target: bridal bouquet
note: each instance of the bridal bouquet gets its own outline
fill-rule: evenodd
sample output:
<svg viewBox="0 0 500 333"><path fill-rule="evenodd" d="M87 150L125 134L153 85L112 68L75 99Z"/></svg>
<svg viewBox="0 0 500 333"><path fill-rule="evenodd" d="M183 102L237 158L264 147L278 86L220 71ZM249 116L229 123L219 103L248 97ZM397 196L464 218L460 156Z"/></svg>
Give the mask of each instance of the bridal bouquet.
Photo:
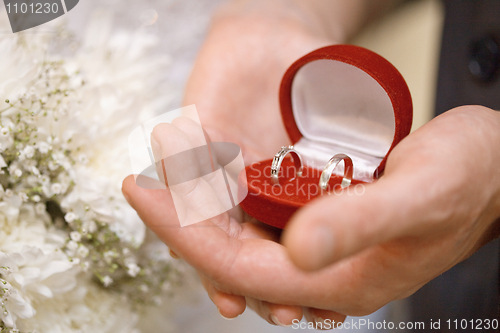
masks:
<svg viewBox="0 0 500 333"><path fill-rule="evenodd" d="M148 51L157 43L152 36L139 32L112 32L109 19L100 16L90 24L86 36L79 41L65 29L59 28L57 33L0 34L0 152L0 332L137 332L138 315L147 307L161 304L181 281L183 267L170 261L166 247L150 236L136 214L127 204L121 193L121 181L131 171L127 150L127 136L134 127L152 116L158 106L170 97L164 92L157 91L159 74L169 61Z"/></svg>

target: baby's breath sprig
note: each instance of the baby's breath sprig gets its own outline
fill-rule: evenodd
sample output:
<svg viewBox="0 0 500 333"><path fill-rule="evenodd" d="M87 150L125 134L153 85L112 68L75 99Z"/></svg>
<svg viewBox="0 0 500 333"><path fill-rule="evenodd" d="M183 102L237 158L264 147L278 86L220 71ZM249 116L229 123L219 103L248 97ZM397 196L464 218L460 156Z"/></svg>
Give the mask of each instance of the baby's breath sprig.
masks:
<svg viewBox="0 0 500 333"><path fill-rule="evenodd" d="M0 36L4 77L0 82L0 138L0 223L2 227L0 259L0 333L26 333L57 322L64 328L68 321L80 329L91 322L97 328L103 315L96 304L106 299L114 306L102 305L111 312L135 314L144 309L143 304L157 304L180 283L183 267L165 258L166 252L144 237L144 227L123 198L117 198L123 167L126 163L125 137L146 114L162 109L161 105L171 98L159 93L160 69L168 65L165 56L155 57L149 50L156 42L139 32L126 32L130 38L111 33L108 41L99 38L94 41L89 33L80 46L63 26L54 34L21 34ZM100 313L83 318L74 310L81 307ZM57 288L46 285L44 280L57 275L61 283ZM40 277L20 279L33 267L41 271ZM105 17L97 18L91 32L107 26ZM55 313L61 309L60 319L44 315L44 311ZM129 325L137 325L133 315L129 316Z"/></svg>
<svg viewBox="0 0 500 333"><path fill-rule="evenodd" d="M179 285L181 280L181 273L168 262L149 259L140 253L140 249L120 239L109 227L106 223L101 223L95 220L84 222L76 218L75 214L67 213L65 218L71 229L65 251L72 260L77 260L84 270L93 272L96 278L103 286L126 295L137 304L152 304L157 302L157 296L171 291L173 287Z"/></svg>
<svg viewBox="0 0 500 333"><path fill-rule="evenodd" d="M97 282L111 291L118 292L126 296L137 304L150 304L158 302L158 295L170 292L172 288L180 283L180 273L167 261L153 260L142 254L138 246L121 238L110 226L108 217L103 217L86 205L82 212L66 211L62 205L63 200L72 192L75 186L74 168L84 167L88 159L80 154L80 142L74 142L73 138L65 132L59 130L65 126L61 121L71 124L78 124L78 116L68 116L68 112L77 114L80 96L78 92L85 82L78 73L68 73L63 61L46 61L40 62L40 69L36 78L20 96L0 96L9 105L0 111L0 200L18 200L20 206L31 211L46 222L48 228L54 227L67 233L67 240L63 249L70 261L77 262L85 274L92 274ZM9 290L2 287L0 278L0 299L1 311L6 311L5 305L8 300ZM0 332L18 332L0 321Z"/></svg>

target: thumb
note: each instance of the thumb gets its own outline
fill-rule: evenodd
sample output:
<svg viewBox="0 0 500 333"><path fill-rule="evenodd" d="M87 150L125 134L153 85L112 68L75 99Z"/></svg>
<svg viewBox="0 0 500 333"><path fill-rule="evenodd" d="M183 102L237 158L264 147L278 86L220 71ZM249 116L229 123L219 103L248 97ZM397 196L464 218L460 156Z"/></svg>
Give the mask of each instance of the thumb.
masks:
<svg viewBox="0 0 500 333"><path fill-rule="evenodd" d="M416 213L422 205L419 201L422 186L416 180L413 187L408 179L404 180L397 176L386 176L375 183L358 185L347 188L340 194L331 194L310 203L295 214L284 232L282 240L293 262L301 269L310 271L322 268L334 262L359 252L372 246L414 232L418 226Z"/></svg>

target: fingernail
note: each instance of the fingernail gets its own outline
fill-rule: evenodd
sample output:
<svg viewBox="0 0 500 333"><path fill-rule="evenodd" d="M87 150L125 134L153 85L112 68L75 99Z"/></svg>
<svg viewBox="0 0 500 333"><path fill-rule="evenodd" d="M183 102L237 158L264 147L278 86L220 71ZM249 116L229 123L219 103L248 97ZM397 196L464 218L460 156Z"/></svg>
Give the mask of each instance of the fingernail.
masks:
<svg viewBox="0 0 500 333"><path fill-rule="evenodd" d="M219 308L218 307L218 311L222 318L223 318L229 321L233 320L237 317L233 318L230 318L226 317L223 315L222 314Z"/></svg>
<svg viewBox="0 0 500 333"><path fill-rule="evenodd" d="M314 322L319 324L320 323L324 323L325 321L323 318L319 317L315 317L313 318Z"/></svg>
<svg viewBox="0 0 500 333"><path fill-rule="evenodd" d="M270 319L275 325L283 327L288 327L292 325L285 325L280 322L276 315L272 314L270 315Z"/></svg>
<svg viewBox="0 0 500 333"><path fill-rule="evenodd" d="M169 253L172 258L175 259L180 259L180 258L175 252L170 249L169 248Z"/></svg>
<svg viewBox="0 0 500 333"><path fill-rule="evenodd" d="M313 267L311 267L317 269L326 265L332 257L334 253L334 247L335 243L334 236L330 227L324 226L319 226L312 231L311 239L310 258L310 262Z"/></svg>

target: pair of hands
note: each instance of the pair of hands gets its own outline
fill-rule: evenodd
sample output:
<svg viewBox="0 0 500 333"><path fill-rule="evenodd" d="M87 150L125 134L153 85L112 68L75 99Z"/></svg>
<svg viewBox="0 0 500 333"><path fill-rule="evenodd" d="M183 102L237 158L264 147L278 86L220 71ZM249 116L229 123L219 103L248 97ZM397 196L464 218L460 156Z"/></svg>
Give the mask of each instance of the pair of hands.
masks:
<svg viewBox="0 0 500 333"><path fill-rule="evenodd" d="M231 318L238 316L249 306L271 324L288 325L304 316L310 321L319 322L325 319L343 321L346 315L365 315L373 312L389 302L409 296L429 281L471 255L479 248L498 235L498 218L500 214L500 178L496 169L500 163L500 153L497 148L500 141L500 114L480 106L467 106L447 112L408 136L390 154L383 178L368 186L362 196L329 196L313 201L294 216L283 234L246 215L238 208L192 226L180 228L169 190L147 190L137 186L132 176L123 182L123 193L145 223L180 257L196 268L208 294L224 317ZM214 25L201 52L186 92L185 104L196 104L205 130L211 140L237 143L242 149L246 164L269 158L289 140L282 125L277 98L280 77L291 63L304 54L332 42L292 24L262 20L249 26L245 20L224 19ZM172 143L189 146L189 140L181 134L184 124L157 127L152 134L163 154L174 153ZM200 184L188 192L193 198L202 190Z"/></svg>

